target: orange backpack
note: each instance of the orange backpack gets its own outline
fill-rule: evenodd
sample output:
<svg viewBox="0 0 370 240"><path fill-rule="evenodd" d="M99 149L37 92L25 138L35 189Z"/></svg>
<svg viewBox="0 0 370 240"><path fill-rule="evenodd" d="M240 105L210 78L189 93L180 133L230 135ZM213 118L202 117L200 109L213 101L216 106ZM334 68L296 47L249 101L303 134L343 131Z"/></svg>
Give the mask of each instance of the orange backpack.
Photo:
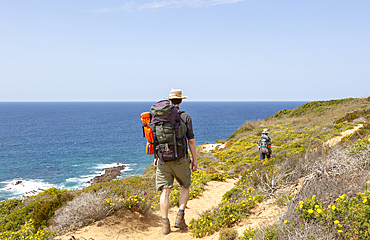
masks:
<svg viewBox="0 0 370 240"><path fill-rule="evenodd" d="M140 116L142 120L143 126L142 125L143 131L143 136L145 136L147 140L146 149L146 154L154 154L154 141L153 132L151 128L147 125L151 123L151 113L149 112L143 112Z"/></svg>

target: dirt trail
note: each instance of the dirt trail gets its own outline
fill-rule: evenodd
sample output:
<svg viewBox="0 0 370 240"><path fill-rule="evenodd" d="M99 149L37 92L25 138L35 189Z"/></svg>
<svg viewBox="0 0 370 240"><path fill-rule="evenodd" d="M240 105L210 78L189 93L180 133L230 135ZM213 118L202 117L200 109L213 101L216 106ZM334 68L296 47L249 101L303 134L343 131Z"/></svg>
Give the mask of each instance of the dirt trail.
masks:
<svg viewBox="0 0 370 240"><path fill-rule="evenodd" d="M73 235L78 240L113 240L142 239L155 240L159 239L180 240L192 239L190 231L183 232L173 227L174 222L177 212L177 208L171 208L169 215L172 232L168 235L163 235L161 231L161 217L158 211L144 217L137 213L128 212L120 212L112 216L106 218L91 225L55 238L59 240L70 240ZM189 201L185 216L187 224L193 218L198 218L200 214L206 210L216 207L220 202L224 194L233 187L237 180L233 179L225 182L212 182L208 183L202 196ZM286 211L286 207L282 206L276 204L276 199L272 198L263 201L255 208L252 211L252 215L247 219L237 224L233 229L238 231L240 237L244 230L250 227L255 228L272 224L278 220ZM364 125L360 124L352 129L342 132L340 136L335 137L323 144L331 147L340 142L342 138L356 131ZM300 190L303 179L302 177L294 184L281 190L288 193L293 196ZM219 237L219 232L203 238L205 240L217 240ZM208 152L220 145L214 144L210 144L203 148Z"/></svg>
<svg viewBox="0 0 370 240"><path fill-rule="evenodd" d="M257 228L270 225L278 221L280 217L284 214L287 209L287 206L276 205L276 198L271 198L265 200L258 204L258 206L252 210L252 215L248 217L248 219L242 221L232 228L237 230L239 236L243 235L244 230L248 228ZM342 132L341 135L333 138L323 144L331 147L338 143L346 136L355 132L364 126L363 124L359 124L352 129ZM304 177L299 179L296 183L285 188L279 191L288 192L289 195L294 196L300 190ZM219 234L218 232L214 234L203 238L205 240L219 240Z"/></svg>
<svg viewBox="0 0 370 240"><path fill-rule="evenodd" d="M54 238L56 239L69 240L73 236L77 239L81 240L85 239L104 240L115 240L138 239L158 240L159 239L186 240L192 238L190 231L183 232L173 227L178 208L171 208L170 210L169 217L171 225L171 233L167 235L162 235L162 230L160 213L158 211L146 217L141 216L140 214L129 212L121 212L113 216L108 217L91 225L70 233ZM200 214L206 210L216 207L221 201L224 194L232 188L237 180L235 179L230 179L225 182L209 182L205 189L202 196L189 201L187 207L185 215L185 219L187 223L193 218L198 218Z"/></svg>
<svg viewBox="0 0 370 240"><path fill-rule="evenodd" d="M256 229L261 227L270 225L278 221L280 217L284 214L287 209L287 206L276 205L276 198L271 198L265 200L260 203L252 210L252 214L246 219L236 224L233 228L237 231L239 236L242 236L245 229L252 228ZM289 186L279 191L285 192L293 196L298 192L304 179L305 178L301 178L294 184ZM205 240L219 240L219 233L217 232L212 235L202 238Z"/></svg>
<svg viewBox="0 0 370 240"><path fill-rule="evenodd" d="M341 136L338 136L331 139L324 143L326 144L323 145L326 145L330 147L334 146L335 145L341 141L344 137L355 132L364 126L362 125L364 124L360 124L356 126L352 129L347 130L341 133Z"/></svg>

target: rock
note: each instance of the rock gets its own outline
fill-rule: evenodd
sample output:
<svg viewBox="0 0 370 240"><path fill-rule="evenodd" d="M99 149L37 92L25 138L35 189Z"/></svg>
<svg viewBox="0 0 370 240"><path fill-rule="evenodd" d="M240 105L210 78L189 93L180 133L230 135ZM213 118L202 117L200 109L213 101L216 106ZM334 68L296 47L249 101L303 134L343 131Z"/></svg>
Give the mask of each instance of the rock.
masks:
<svg viewBox="0 0 370 240"><path fill-rule="evenodd" d="M13 185L18 185L22 183L22 180L20 180L16 181L17 182Z"/></svg>
<svg viewBox="0 0 370 240"><path fill-rule="evenodd" d="M103 174L99 176L95 176L94 178L87 182L87 184L91 184L90 185L98 183L107 182L111 181L111 180L115 179L119 176L121 176L121 171L125 169L125 167L124 165L120 165L117 163L118 166L115 166L110 168L106 168L101 171L105 172Z"/></svg>

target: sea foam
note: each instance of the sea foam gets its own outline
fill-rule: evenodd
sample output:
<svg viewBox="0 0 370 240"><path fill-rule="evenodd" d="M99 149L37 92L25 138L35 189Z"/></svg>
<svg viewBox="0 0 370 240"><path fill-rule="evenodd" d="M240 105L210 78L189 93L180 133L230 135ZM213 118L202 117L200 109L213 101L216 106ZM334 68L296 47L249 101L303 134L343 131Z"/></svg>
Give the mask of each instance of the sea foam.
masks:
<svg viewBox="0 0 370 240"><path fill-rule="evenodd" d="M5 195L10 195L19 197L25 195L23 196L28 196L35 195L38 193L50 188L54 187L59 188L63 188L64 186L63 184L59 185L56 185L44 182L43 180L37 179L28 180L18 179L13 179L15 180L0 182L0 184L4 187L0 188L0 195L4 194Z"/></svg>

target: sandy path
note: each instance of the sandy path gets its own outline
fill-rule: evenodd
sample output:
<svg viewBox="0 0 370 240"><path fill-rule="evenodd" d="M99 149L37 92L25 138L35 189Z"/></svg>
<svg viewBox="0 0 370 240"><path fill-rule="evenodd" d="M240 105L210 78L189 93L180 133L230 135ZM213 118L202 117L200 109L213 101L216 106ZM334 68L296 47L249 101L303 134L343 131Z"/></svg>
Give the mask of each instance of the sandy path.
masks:
<svg viewBox="0 0 370 240"><path fill-rule="evenodd" d="M73 236L77 239L111 240L142 239L154 240L163 239L183 240L192 238L190 231L183 232L173 227L178 208L171 208L170 210L169 217L171 225L171 233L167 235L162 235L161 220L158 211L146 217L140 216L140 214L128 212L119 213L97 222L90 226L85 227L73 232L54 238L56 239L69 240ZM202 196L189 201L187 207L185 215L186 224L193 218L198 218L200 214L206 210L216 207L221 201L224 194L232 188L237 180L233 179L229 179L225 182L209 182L205 189Z"/></svg>
<svg viewBox="0 0 370 240"><path fill-rule="evenodd" d="M202 147L202 151L207 152L211 152L212 150L216 150L217 146L219 149L224 148L225 148L226 144L214 143L216 144L205 144L201 145Z"/></svg>
<svg viewBox="0 0 370 240"><path fill-rule="evenodd" d="M360 124L358 125L352 129L347 130L341 133L341 136L338 136L331 139L324 143L328 146L331 147L335 145L341 141L344 137L355 132L364 126L362 125L364 124Z"/></svg>
<svg viewBox="0 0 370 240"><path fill-rule="evenodd" d="M243 220L235 225L235 226L231 228L238 232L238 236L242 236L245 229L252 228L257 229L263 226L268 226L278 221L280 217L284 214L287 209L287 206L276 205L276 199L274 198L269 199L265 199L254 208L252 209L252 213L247 219ZM286 192L293 196L300 190L304 177L299 179L295 184L288 186L282 189L278 191ZM204 240L219 240L219 231L209 236L202 238Z"/></svg>
<svg viewBox="0 0 370 240"><path fill-rule="evenodd" d="M127 212L121 212L97 222L90 226L85 227L73 232L55 238L55 239L68 240L73 236L78 240L113 240L142 239L155 240L159 239L180 240L192 239L190 232L183 232L173 227L174 222L177 212L177 208L172 208L169 215L172 232L168 235L163 235L161 231L161 219L158 211L148 216L144 217L137 213ZM198 218L200 214L206 210L216 207L221 200L223 195L234 186L236 179L223 182L210 182L205 188L203 196L189 201L185 216L187 224L193 218ZM253 210L253 214L246 220L239 223L233 228L237 230L240 237L245 229L249 227L255 228L272 224L278 220L286 211L286 207L278 206L275 199L267 199L262 202ZM360 124L352 129L342 132L340 136L334 137L324 144L331 147L340 142L341 139L349 134L353 133L364 125ZM291 195L295 195L301 187L302 177L295 185L289 186ZM203 238L205 240L216 240L220 237L218 232L214 234ZM208 144L203 150L210 151L216 148L219 144Z"/></svg>
<svg viewBox="0 0 370 240"><path fill-rule="evenodd" d="M281 206L276 204L276 198L272 198L270 199L266 199L259 203L257 207L252 210L252 215L248 217L248 219L242 221L232 228L237 230L239 236L243 235L244 230L248 228L252 228L256 229L263 226L268 226L278 221L280 217L284 214L287 209L287 206ZM347 130L342 132L341 135L333 138L324 143L327 146L331 147L335 145L341 141L344 137L355 132L364 126L360 124L352 129ZM283 191L288 190L289 194L293 196L300 190L302 182L304 178L300 178L295 185L287 186ZM219 231L209 236L204 237L203 240L219 240Z"/></svg>

